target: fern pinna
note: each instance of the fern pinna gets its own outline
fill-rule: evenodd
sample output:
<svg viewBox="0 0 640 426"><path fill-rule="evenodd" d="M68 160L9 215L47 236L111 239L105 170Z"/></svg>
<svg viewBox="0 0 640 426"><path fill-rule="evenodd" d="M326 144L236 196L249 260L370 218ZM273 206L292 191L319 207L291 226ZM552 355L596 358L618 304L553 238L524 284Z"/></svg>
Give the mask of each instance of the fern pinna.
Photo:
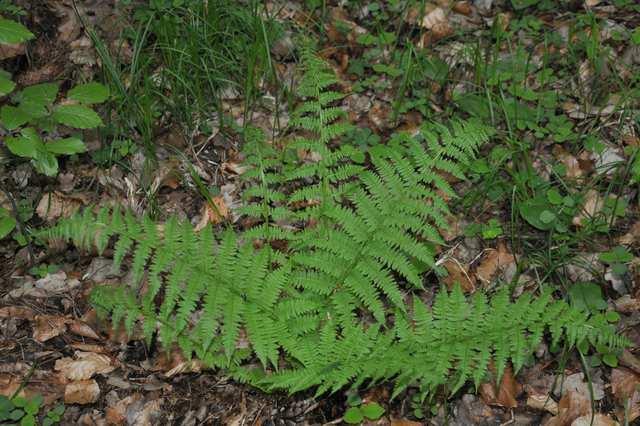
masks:
<svg viewBox="0 0 640 426"><path fill-rule="evenodd" d="M366 160L339 138L346 126L340 122L341 112L331 104L341 96L329 90L336 81L323 62L306 50L306 76L301 89L304 100L293 121L304 134L284 149L314 154L291 157L267 143L260 132L251 128L245 133L248 170L245 213L254 227L239 233L229 229L218 235L209 227L197 232L188 224L172 219L160 226L145 218L138 220L128 212L101 210L96 214L88 210L38 234L46 240L72 240L80 247L95 247L101 253L112 241L116 265L129 256L134 279L133 286L102 286L94 292L92 301L118 324L122 322L129 331L139 322L147 339L157 332L165 348L177 343L188 356L196 356L209 366L226 368L238 378L267 389L284 389L293 392L316 386L318 393L394 379L397 393L414 384L429 394L443 385L454 392L469 381L479 384L492 362L499 376L510 360L517 371L547 331L555 343L563 340L569 345L588 343L616 348L624 344L609 324L553 299L548 292L511 301L505 289L488 299L480 292L468 300L458 288L440 291L431 307L421 300L424 273L435 268L436 245L443 243L439 232L447 227L448 208L444 198L456 196L445 175L464 178L463 172L491 131L475 121L423 125L417 135L399 134L371 151ZM284 239L285 248L269 243ZM254 359L259 360L263 368L255 368Z"/></svg>

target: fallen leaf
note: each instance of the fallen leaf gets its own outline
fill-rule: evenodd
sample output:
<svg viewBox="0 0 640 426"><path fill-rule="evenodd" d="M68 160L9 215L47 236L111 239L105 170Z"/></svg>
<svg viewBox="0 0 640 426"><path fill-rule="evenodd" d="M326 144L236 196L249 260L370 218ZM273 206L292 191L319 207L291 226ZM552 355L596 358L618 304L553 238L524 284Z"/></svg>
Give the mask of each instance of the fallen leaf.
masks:
<svg viewBox="0 0 640 426"><path fill-rule="evenodd" d="M434 27L448 23L448 21L445 12L441 7L437 7L433 8L431 4L425 7L425 13L422 19L421 24L422 27L428 29L433 29Z"/></svg>
<svg viewBox="0 0 640 426"><path fill-rule="evenodd" d="M571 391L567 391L561 399L558 405L558 415L549 419L543 426L566 426L571 425L574 420L585 415L591 415L591 402L589 397L579 392Z"/></svg>
<svg viewBox="0 0 640 426"><path fill-rule="evenodd" d="M67 404L92 404L98 400L100 393L100 389L98 384L95 380L92 379L86 380L71 382L65 386L64 401Z"/></svg>
<svg viewBox="0 0 640 426"><path fill-rule="evenodd" d="M512 368L508 365L504 371L499 388L495 382L486 382L480 385L480 393L484 402L488 405L493 405L508 408L514 408L518 406L517 399L518 394L522 391L522 386L515 380Z"/></svg>
<svg viewBox="0 0 640 426"><path fill-rule="evenodd" d="M201 372L204 367L204 365L201 361L196 359L187 360L180 363L170 370L165 373L165 377L169 378L174 376L178 374L187 373L197 373Z"/></svg>
<svg viewBox="0 0 640 426"><path fill-rule="evenodd" d="M604 205L604 201L599 192L594 189L587 191L581 211L572 219L572 223L576 226L582 226L585 219L591 218L601 211Z"/></svg>
<svg viewBox="0 0 640 426"><path fill-rule="evenodd" d="M117 402L115 405L111 406L106 409L105 418L107 424L112 425L122 425L126 424L127 417L126 414L127 408L133 403L140 400L143 396L138 393L131 395L126 397Z"/></svg>
<svg viewBox="0 0 640 426"><path fill-rule="evenodd" d="M212 203L205 203L202 208L201 213L201 221L196 225L195 230L198 231L202 230L206 225L210 223L215 225L221 222L225 219L229 217L229 210L222 197L218 196L212 198Z"/></svg>
<svg viewBox="0 0 640 426"><path fill-rule="evenodd" d="M574 420L571 424L571 426L619 426L619 423L615 421L608 416L603 414L595 414L594 416L588 415L582 416Z"/></svg>
<svg viewBox="0 0 640 426"><path fill-rule="evenodd" d="M68 380L88 380L96 374L107 374L114 370L115 366L112 365L111 358L105 355L87 352L81 352L79 351L75 353L76 360L68 357L56 360L54 369L61 372Z"/></svg>
<svg viewBox="0 0 640 426"><path fill-rule="evenodd" d="M505 271L510 267L515 266L515 258L502 241L498 245L497 249L489 250L488 254L484 256L480 264L476 269L476 273L475 274L480 281L489 284L498 271Z"/></svg>
<svg viewBox="0 0 640 426"><path fill-rule="evenodd" d="M80 286L79 280L74 278L68 279L67 275L64 271L60 271L53 274L48 274L43 278L40 279L35 282L35 287L45 291L48 295L62 293Z"/></svg>
<svg viewBox="0 0 640 426"><path fill-rule="evenodd" d="M101 338L89 325L82 321L78 320L73 320L68 326L69 331L76 335L96 340L101 340Z"/></svg>
<svg viewBox="0 0 640 426"><path fill-rule="evenodd" d="M79 208L84 204L79 198L70 196L57 192L45 194L41 199L36 209L36 212L38 216L48 222L54 221L63 217L68 217L80 209Z"/></svg>
<svg viewBox="0 0 640 426"><path fill-rule="evenodd" d="M449 274L442 280L450 290L455 284L459 284L465 293L473 293L476 288L475 284L476 282L475 277L471 274L469 274L468 268L453 258L449 258L442 264Z"/></svg>
<svg viewBox="0 0 640 426"><path fill-rule="evenodd" d="M545 410L554 415L558 415L558 405L556 401L552 399L550 395L546 394L539 394L535 393L528 395L526 403L527 406L537 410Z"/></svg>
<svg viewBox="0 0 640 426"><path fill-rule="evenodd" d="M392 419L390 422L390 426L421 426L424 424L423 423L405 419Z"/></svg>
<svg viewBox="0 0 640 426"><path fill-rule="evenodd" d="M127 421L127 425L140 426L153 426L159 424L159 421L162 415L161 409L164 401L163 399L157 399L145 403L142 401L136 401L129 405L126 411Z"/></svg>
<svg viewBox="0 0 640 426"><path fill-rule="evenodd" d="M42 343L65 332L68 319L64 317L49 315L37 315L35 318L35 323L33 329L33 339Z"/></svg>
<svg viewBox="0 0 640 426"><path fill-rule="evenodd" d="M617 312L628 314L640 311L640 299L633 298L629 295L624 295L613 302L615 306Z"/></svg>
<svg viewBox="0 0 640 426"><path fill-rule="evenodd" d="M33 320L35 316L35 312L29 308L14 306L11 306L0 308L0 318L15 318L25 320Z"/></svg>

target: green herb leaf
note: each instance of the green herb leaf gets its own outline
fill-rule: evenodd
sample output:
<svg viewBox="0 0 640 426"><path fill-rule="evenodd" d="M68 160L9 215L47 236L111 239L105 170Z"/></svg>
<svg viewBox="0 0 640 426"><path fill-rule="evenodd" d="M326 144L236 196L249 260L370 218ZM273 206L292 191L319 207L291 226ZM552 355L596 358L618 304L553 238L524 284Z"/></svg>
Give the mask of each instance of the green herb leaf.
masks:
<svg viewBox="0 0 640 426"><path fill-rule="evenodd" d="M575 308L583 311L592 312L592 313L606 309L608 306L602 296L602 290L596 283L575 283L569 290L569 296L572 303Z"/></svg>
<svg viewBox="0 0 640 426"><path fill-rule="evenodd" d="M350 407L345 413L343 417L344 422L348 423L349 424L358 424L364 420L364 416L362 412L359 407Z"/></svg>
<svg viewBox="0 0 640 426"><path fill-rule="evenodd" d="M13 130L25 124L30 120L30 116L22 110L13 106L5 105L0 110L0 119L4 127L8 130Z"/></svg>
<svg viewBox="0 0 640 426"><path fill-rule="evenodd" d="M30 86L22 90L20 94L20 105L31 104L41 106L52 104L55 100L59 91L59 87L57 83L44 83Z"/></svg>
<svg viewBox="0 0 640 426"><path fill-rule="evenodd" d="M383 407L379 404L375 402L373 402L362 405L360 409L364 417L371 420L377 420L383 415L385 411Z"/></svg>
<svg viewBox="0 0 640 426"><path fill-rule="evenodd" d="M86 146L82 140L76 137L70 137L68 138L59 140L46 144L45 147L47 151L53 154L62 154L71 155L84 152L86 151Z"/></svg>
<svg viewBox="0 0 640 426"><path fill-rule="evenodd" d="M12 92L16 86L14 82L8 77L4 75L0 75L0 96L4 96Z"/></svg>
<svg viewBox="0 0 640 426"><path fill-rule="evenodd" d="M95 111L83 105L62 105L55 108L53 115L54 119L59 123L75 128L82 129L91 129L102 125L103 123L101 119Z"/></svg>
<svg viewBox="0 0 640 426"><path fill-rule="evenodd" d="M38 151L42 147L42 142L33 128L27 128L22 130L21 136L15 137L8 137L5 142L10 152L20 157L32 158L36 158Z"/></svg>
<svg viewBox="0 0 640 426"><path fill-rule="evenodd" d="M109 96L109 89L105 86L96 82L92 82L77 86L68 92L67 97L70 99L75 100L83 104L89 105L94 104L101 103L107 100Z"/></svg>
<svg viewBox="0 0 640 426"><path fill-rule="evenodd" d="M35 37L25 26L17 22L3 18L0 18L0 44L15 44L23 42L31 39Z"/></svg>

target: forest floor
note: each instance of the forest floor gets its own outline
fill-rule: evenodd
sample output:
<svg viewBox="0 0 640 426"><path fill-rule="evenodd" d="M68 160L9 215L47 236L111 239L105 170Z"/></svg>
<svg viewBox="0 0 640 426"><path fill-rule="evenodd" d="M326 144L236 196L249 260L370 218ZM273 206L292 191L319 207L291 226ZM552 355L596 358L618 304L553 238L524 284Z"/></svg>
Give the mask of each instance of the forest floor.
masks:
<svg viewBox="0 0 640 426"><path fill-rule="evenodd" d="M632 345L620 353L592 352L582 359L575 351L563 353L543 343L518 375L507 371L501 382L466 388L452 397L419 403L409 391L391 400L392 384L381 384L357 394L358 402L376 402L385 409L381 417L364 424L389 425L544 425L559 426L640 424L640 218L638 189L640 181L640 9L636 0L596 0L270 1L253 3L264 22L245 38L221 30L219 39L190 40L202 34L195 24L183 20L190 1L0 1L0 15L23 22L37 37L26 43L0 47L3 70L10 72L19 88L56 80L63 92L78 83L96 80L111 88L111 100L96 108L106 125L82 133L88 152L60 158L56 176L39 175L30 163L0 152L0 223L4 215L17 215L16 229L0 241L0 395L42 396L40 417L64 403L61 425L259 425L340 424L355 395L340 392L330 396L266 394L186 359L177 349L168 353L99 319L88 298L94 285L127 281L127 268L114 270L109 250L101 258L69 246L50 249L28 238L29 230L46 226L84 206L121 204L137 213L149 212L160 221L174 214L197 226L242 223L236 212L241 202L243 164L238 129L249 123L263 129L272 140L285 139L298 76L296 48L302 35L311 37L340 79L341 105L356 128L347 138L365 152L397 131L415 131L424 122L477 116L497 132L468 171L469 181L455 184L461 197L452 201L455 214L440 259L448 274L442 284L460 283L466 293L489 291L509 282L517 295L545 283L557 287L557 294L589 311L605 313ZM202 62L220 56L220 63L207 70L177 58L167 41L176 40ZM214 100L206 91L222 80L231 82ZM266 51L245 50L250 40L258 45L268 39ZM0 129L0 151L9 132ZM252 2L238 2L232 7L249 9ZM160 86L165 70L169 84Z"/></svg>

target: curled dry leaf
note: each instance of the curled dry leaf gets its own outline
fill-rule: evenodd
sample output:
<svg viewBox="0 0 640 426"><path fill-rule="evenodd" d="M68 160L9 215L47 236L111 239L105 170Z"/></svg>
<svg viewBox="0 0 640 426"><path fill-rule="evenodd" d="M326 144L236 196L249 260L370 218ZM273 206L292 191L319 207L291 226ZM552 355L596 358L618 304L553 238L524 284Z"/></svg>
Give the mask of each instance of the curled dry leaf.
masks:
<svg viewBox="0 0 640 426"><path fill-rule="evenodd" d="M215 225L221 222L225 219L229 217L229 210L222 196L219 196L212 198L212 203L207 202L203 206L201 212L201 219L195 227L196 232L202 230L206 225L210 223Z"/></svg>
<svg viewBox="0 0 640 426"><path fill-rule="evenodd" d="M629 295L625 295L613 301L617 312L628 314L640 311L640 299L633 298Z"/></svg>
<svg viewBox="0 0 640 426"><path fill-rule="evenodd" d="M56 361L54 369L61 372L68 380L88 380L96 374L108 374L116 368L112 364L111 358L105 355L78 351L74 354L77 359L67 358L63 358Z"/></svg>
<svg viewBox="0 0 640 426"><path fill-rule="evenodd" d="M95 380L92 379L86 380L71 382L65 386L64 401L67 404L92 404L98 400L100 393L100 389L98 384Z"/></svg>
<svg viewBox="0 0 640 426"><path fill-rule="evenodd" d="M508 366L503 373L499 388L494 382L486 382L480 385L480 393L482 398L487 405L494 405L507 408L514 408L518 406L516 397L522 392L522 387L515 379L512 368Z"/></svg>
<svg viewBox="0 0 640 426"><path fill-rule="evenodd" d="M619 426L619 423L615 421L608 416L603 414L595 414L595 416L588 415L582 416L574 420L571 424L571 426Z"/></svg>
<svg viewBox="0 0 640 426"><path fill-rule="evenodd" d="M35 312L29 308L24 307L12 306L0 308L0 318L15 318L25 320L33 320L35 316Z"/></svg>
<svg viewBox="0 0 640 426"><path fill-rule="evenodd" d="M589 396L576 391L567 391L561 399L558 405L558 415L551 418L543 425L546 426L566 426L571 425L574 420L585 415L591 415L591 402Z"/></svg>
<svg viewBox="0 0 640 426"><path fill-rule="evenodd" d="M78 320L73 320L68 326L69 331L76 335L96 340L101 340L101 338L89 325L82 321Z"/></svg>
<svg viewBox="0 0 640 426"><path fill-rule="evenodd" d="M201 361L196 359L191 359L193 360L188 360L181 362L173 368L165 373L165 377L169 378L174 376L178 374L187 373L197 373L201 372L204 367L204 365Z"/></svg>
<svg viewBox="0 0 640 426"><path fill-rule="evenodd" d="M503 242L500 242L497 248L489 251L487 255L485 255L482 261L476 270L476 275L479 280L484 283L489 283L499 271L506 271L515 266L515 258Z"/></svg>
<svg viewBox="0 0 640 426"><path fill-rule="evenodd" d="M142 399L142 395L138 393L126 397L122 399L112 406L108 407L106 411L105 419L109 425L122 425L126 424L127 415L126 417L127 408L133 403L138 401Z"/></svg>
<svg viewBox="0 0 640 426"><path fill-rule="evenodd" d="M69 196L56 191L54 192L45 194L41 199L36 209L36 214L41 218L48 222L52 222L63 217L69 217L79 209L85 203L81 198Z"/></svg>
<svg viewBox="0 0 640 426"><path fill-rule="evenodd" d="M572 223L576 226L582 226L585 219L591 218L603 209L604 201L599 192L593 189L586 192L584 203L582 208L580 212L572 219Z"/></svg>
<svg viewBox="0 0 640 426"><path fill-rule="evenodd" d="M443 280L450 290L455 284L459 284L465 293L471 293L475 291L476 287L476 280L474 275L469 274L468 267L453 258L449 258L442 264L449 274Z"/></svg>
<svg viewBox="0 0 640 426"><path fill-rule="evenodd" d="M33 339L42 343L65 332L66 330L66 325L69 320L64 317L49 315L39 315L35 317L35 322L33 326Z"/></svg>
<svg viewBox="0 0 640 426"><path fill-rule="evenodd" d="M552 399L550 395L544 394L530 393L527 398L526 405L536 410L545 410L554 415L558 415L558 405L556 401Z"/></svg>

